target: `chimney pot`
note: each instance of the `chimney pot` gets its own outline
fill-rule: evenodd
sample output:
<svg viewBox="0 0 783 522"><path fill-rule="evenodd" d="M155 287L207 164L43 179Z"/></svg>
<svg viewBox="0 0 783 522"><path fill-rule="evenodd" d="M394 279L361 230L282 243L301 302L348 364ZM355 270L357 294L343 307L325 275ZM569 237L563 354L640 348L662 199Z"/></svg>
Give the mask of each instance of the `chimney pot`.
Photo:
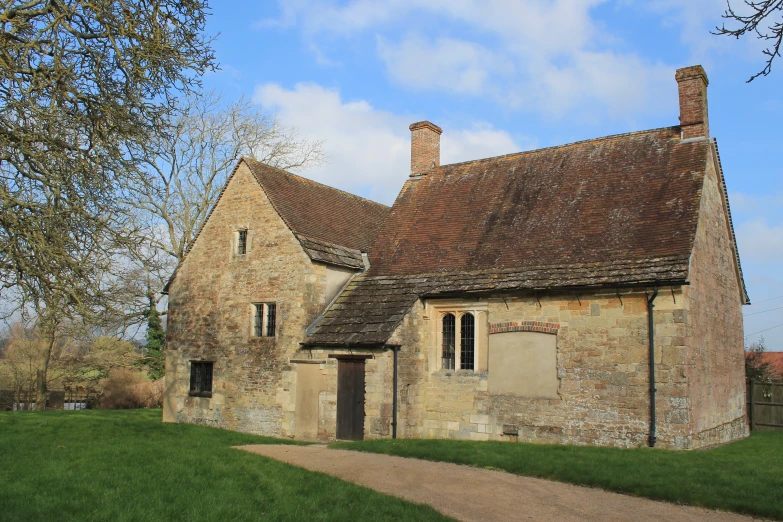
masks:
<svg viewBox="0 0 783 522"><path fill-rule="evenodd" d="M675 76L678 86L680 113L679 117L682 135L682 139L701 137L709 137L707 93L708 79L706 73L701 65L696 65L676 70Z"/></svg>
<svg viewBox="0 0 783 522"><path fill-rule="evenodd" d="M421 121L410 125L411 137L411 176L423 175L433 168L440 166L440 135L443 133L441 128L428 121Z"/></svg>

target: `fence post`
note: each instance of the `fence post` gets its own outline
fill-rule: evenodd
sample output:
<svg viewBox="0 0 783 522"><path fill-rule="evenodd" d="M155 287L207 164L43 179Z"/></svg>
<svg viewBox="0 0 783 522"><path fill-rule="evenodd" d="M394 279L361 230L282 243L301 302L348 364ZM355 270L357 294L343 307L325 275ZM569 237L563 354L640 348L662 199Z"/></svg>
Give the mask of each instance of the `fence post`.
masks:
<svg viewBox="0 0 783 522"><path fill-rule="evenodd" d="M755 413L755 380L751 378L750 385L750 415L751 425L750 427L751 431L754 431L756 422Z"/></svg>

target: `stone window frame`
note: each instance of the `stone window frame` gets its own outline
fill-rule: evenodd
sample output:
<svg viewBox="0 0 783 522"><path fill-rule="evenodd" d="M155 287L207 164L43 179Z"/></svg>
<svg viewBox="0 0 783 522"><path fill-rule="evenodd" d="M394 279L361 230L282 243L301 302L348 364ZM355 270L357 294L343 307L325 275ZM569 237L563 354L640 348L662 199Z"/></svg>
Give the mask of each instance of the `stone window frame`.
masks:
<svg viewBox="0 0 783 522"><path fill-rule="evenodd" d="M233 227L233 232L231 238L231 255L233 259L245 259L248 254L250 253L252 244L252 232L249 226L245 225L237 225ZM245 251L244 253L239 253L239 236L241 232L246 232Z"/></svg>
<svg viewBox="0 0 783 522"><path fill-rule="evenodd" d="M211 398L212 396L214 385L214 361L210 360L191 360L190 365L189 396ZM194 383L193 381L195 373L195 365L204 365L205 369L209 370L207 374L205 374L205 381L208 381L209 385L209 390L194 390Z"/></svg>
<svg viewBox="0 0 783 522"><path fill-rule="evenodd" d="M278 337L279 317L279 306L277 301L266 299L252 302L250 308L250 337L256 339L275 339ZM256 335L256 318L258 306L262 307L262 318L261 331L262 335ZM271 304L274 308L274 318L273 335L269 335L269 307Z"/></svg>
<svg viewBox="0 0 783 522"><path fill-rule="evenodd" d="M440 372L450 372L477 373L486 372L488 367L488 342L489 338L488 317L488 303L480 301L446 300L440 300L436 302L428 301L426 305L427 311L427 317L432 318L431 333L432 342L429 351L429 360L433 373ZM461 363L461 318L468 313L472 314L474 318L474 368L470 370L460 369ZM453 314L455 318L455 369L447 369L442 366L443 318L448 314Z"/></svg>

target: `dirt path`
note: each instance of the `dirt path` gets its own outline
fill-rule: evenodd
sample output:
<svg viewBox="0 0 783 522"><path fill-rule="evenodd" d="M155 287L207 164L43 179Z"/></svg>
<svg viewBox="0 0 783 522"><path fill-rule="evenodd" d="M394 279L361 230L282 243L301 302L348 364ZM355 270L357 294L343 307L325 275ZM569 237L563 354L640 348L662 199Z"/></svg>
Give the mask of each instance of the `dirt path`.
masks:
<svg viewBox="0 0 783 522"><path fill-rule="evenodd" d="M463 521L659 521L751 521L750 517L686 506L665 503L556 482L447 463L440 463L383 455L330 449L320 446L249 445L237 448L272 458L313 471L323 472L372 489L417 503L429 505L444 514Z"/></svg>

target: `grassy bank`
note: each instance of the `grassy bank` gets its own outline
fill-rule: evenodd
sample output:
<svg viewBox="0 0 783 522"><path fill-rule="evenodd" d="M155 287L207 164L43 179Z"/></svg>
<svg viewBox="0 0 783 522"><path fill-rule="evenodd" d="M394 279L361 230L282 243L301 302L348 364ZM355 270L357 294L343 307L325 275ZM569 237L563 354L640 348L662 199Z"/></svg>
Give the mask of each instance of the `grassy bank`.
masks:
<svg viewBox="0 0 783 522"><path fill-rule="evenodd" d="M91 521L151 521L336 520L448 520L430 508L416 505L320 474L310 472L258 456L232 449L233 445L285 442L277 440L193 425L161 424L161 410L127 410L123 411L88 411L14 412L0 413L0 518L4 521L58 520Z"/></svg>
<svg viewBox="0 0 783 522"><path fill-rule="evenodd" d="M725 510L783 520L783 432L755 432L750 438L710 450L687 452L641 448L625 450L606 448L495 442L477 442L446 440L382 440L335 444L331 447L453 463L500 470L522 475L544 478L672 502Z"/></svg>

